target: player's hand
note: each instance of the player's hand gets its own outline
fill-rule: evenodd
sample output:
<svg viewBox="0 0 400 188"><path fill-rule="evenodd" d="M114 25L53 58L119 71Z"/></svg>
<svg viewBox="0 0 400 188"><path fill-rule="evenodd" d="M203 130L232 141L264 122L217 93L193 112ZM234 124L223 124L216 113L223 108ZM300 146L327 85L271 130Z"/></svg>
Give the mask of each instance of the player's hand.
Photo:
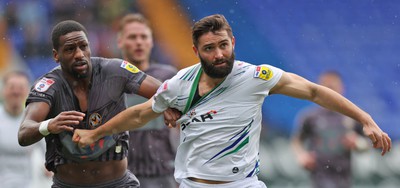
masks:
<svg viewBox="0 0 400 188"><path fill-rule="evenodd" d="M363 125L363 131L365 135L369 137L372 142L374 148L382 148L381 156L385 155L385 153L391 150L392 144L391 140L387 133L383 132L374 121L371 122Z"/></svg>
<svg viewBox="0 0 400 188"><path fill-rule="evenodd" d="M79 147L83 148L97 141L96 136L94 133L94 130L76 129L74 130L74 134L72 138L72 141L78 144Z"/></svg>
<svg viewBox="0 0 400 188"><path fill-rule="evenodd" d="M302 167L310 171L314 170L314 169L316 165L316 156L314 152L305 152L298 156L298 161Z"/></svg>
<svg viewBox="0 0 400 188"><path fill-rule="evenodd" d="M74 126L78 125L80 121L82 121L85 116L85 114L77 111L64 111L66 112L61 112L61 113L51 120L50 120L47 128L50 133L54 134L58 134L64 131L73 131L74 127Z"/></svg>
<svg viewBox="0 0 400 188"><path fill-rule="evenodd" d="M176 121L181 117L182 113L176 109L171 108L167 108L169 109L165 110L163 114L164 114L164 121L165 125L171 128L174 127L176 127Z"/></svg>

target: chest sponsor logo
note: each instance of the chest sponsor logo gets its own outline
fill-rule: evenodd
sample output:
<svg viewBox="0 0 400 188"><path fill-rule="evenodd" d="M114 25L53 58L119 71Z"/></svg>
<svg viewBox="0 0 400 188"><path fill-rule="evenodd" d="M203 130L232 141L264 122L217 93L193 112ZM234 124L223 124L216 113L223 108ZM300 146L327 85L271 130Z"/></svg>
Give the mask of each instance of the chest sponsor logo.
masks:
<svg viewBox="0 0 400 188"><path fill-rule="evenodd" d="M89 126L90 124L91 128L95 128L99 126L100 125L102 121L102 117L101 115L97 113L94 113L90 115L89 120Z"/></svg>
<svg viewBox="0 0 400 188"><path fill-rule="evenodd" d="M182 123L181 124L181 129L183 130L192 123L195 122L204 122L209 121L213 119L214 119L213 115L217 114L217 111L213 110L210 110L210 111L204 114L200 114L202 115L192 117L189 121ZM191 110L190 115L194 115L196 114L193 110L192 112Z"/></svg>
<svg viewBox="0 0 400 188"><path fill-rule="evenodd" d="M50 87L52 85L56 82L55 81L51 79L44 77L38 82L37 82L34 88L35 90L39 92L43 92L47 91Z"/></svg>
<svg viewBox="0 0 400 188"><path fill-rule="evenodd" d="M255 78L259 78L265 80L269 80L273 77L273 73L268 67L264 66L257 66L255 71L254 76Z"/></svg>
<svg viewBox="0 0 400 188"><path fill-rule="evenodd" d="M132 73L138 73L140 70L135 66L126 61L124 61L122 62L120 67L127 70Z"/></svg>

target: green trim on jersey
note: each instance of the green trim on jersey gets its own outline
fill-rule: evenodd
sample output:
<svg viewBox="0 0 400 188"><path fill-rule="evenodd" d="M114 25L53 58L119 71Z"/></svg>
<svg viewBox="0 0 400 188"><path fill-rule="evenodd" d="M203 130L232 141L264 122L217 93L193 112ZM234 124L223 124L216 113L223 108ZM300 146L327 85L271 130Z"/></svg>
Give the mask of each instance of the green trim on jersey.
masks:
<svg viewBox="0 0 400 188"><path fill-rule="evenodd" d="M199 69L201 70L199 70L193 83L191 89L189 96L189 98L186 104L185 108L183 112L185 114L190 109L193 98L195 93L198 86L198 83L201 76L202 70L202 68ZM204 97L202 97L198 100L202 100L200 99ZM185 78L187 76L186 74ZM193 68L192 70L194 70Z"/></svg>
<svg viewBox="0 0 400 188"><path fill-rule="evenodd" d="M218 158L219 159L224 157L230 154L236 153L237 152L242 148L249 143L249 136L247 136L245 140L238 145L235 149L225 154Z"/></svg>
<svg viewBox="0 0 400 188"><path fill-rule="evenodd" d="M192 107L197 105L198 104L221 85L226 79L226 78L220 83L207 93L199 99L196 103L192 105L193 99L196 91L199 84L199 82L201 75L203 71L202 67L200 67L200 69L197 74L195 79L192 85L188 100L186 104L185 108L183 112L183 114L186 114L191 108ZM218 94L222 93L227 88L223 88ZM184 76L187 77L187 76L188 75Z"/></svg>

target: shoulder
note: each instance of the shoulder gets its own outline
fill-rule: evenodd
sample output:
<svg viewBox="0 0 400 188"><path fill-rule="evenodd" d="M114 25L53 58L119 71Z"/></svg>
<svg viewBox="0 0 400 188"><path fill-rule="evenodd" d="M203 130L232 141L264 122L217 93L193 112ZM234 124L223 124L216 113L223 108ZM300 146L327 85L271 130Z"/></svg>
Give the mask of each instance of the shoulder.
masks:
<svg viewBox="0 0 400 188"><path fill-rule="evenodd" d="M141 71L137 68L137 67L125 60L117 58L110 58L96 57L92 57L91 60L94 72L99 71L106 73L137 73Z"/></svg>
<svg viewBox="0 0 400 188"><path fill-rule="evenodd" d="M239 80L241 82L250 82L257 85L261 84L263 85L267 84L268 88L273 86L278 82L281 77L283 73L284 72L280 69L270 65L266 64L255 65L247 62L237 60L235 63L234 67L231 74L233 79Z"/></svg>
<svg viewBox="0 0 400 188"><path fill-rule="evenodd" d="M54 68L54 69L40 77L36 80L34 82L33 87L32 89L38 92L46 92L47 90L56 88L63 84L63 80L62 75L62 71L60 66L58 66Z"/></svg>
<svg viewBox="0 0 400 188"><path fill-rule="evenodd" d="M198 72L200 68L200 64L197 64L192 66L185 68L181 70L174 76L170 79L166 80L159 88L160 89L156 92L159 94L164 93L162 94L173 95L177 95L181 89L187 90L187 86L188 87L193 83Z"/></svg>
<svg viewBox="0 0 400 188"><path fill-rule="evenodd" d="M93 68L99 67L104 68L118 67L124 60L116 58L112 58L96 57L91 57L91 61Z"/></svg>
<svg viewBox="0 0 400 188"><path fill-rule="evenodd" d="M174 78L180 80L190 81L194 81L194 79L198 73L201 67L200 63L197 63L197 64L184 68L179 71L178 72Z"/></svg>

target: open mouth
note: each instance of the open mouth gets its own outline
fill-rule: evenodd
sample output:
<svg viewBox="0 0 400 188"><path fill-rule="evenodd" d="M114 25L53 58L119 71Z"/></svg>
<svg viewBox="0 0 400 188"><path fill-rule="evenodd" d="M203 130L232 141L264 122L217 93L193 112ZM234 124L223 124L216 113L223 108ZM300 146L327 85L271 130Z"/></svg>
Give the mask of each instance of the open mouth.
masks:
<svg viewBox="0 0 400 188"><path fill-rule="evenodd" d="M227 64L227 62L225 61L221 61L217 62L215 62L214 61L213 66L219 67L217 66L226 66Z"/></svg>
<svg viewBox="0 0 400 188"><path fill-rule="evenodd" d="M77 70L85 70L89 67L88 66L87 62L83 61L79 61L81 62L77 62L74 64L74 68Z"/></svg>

